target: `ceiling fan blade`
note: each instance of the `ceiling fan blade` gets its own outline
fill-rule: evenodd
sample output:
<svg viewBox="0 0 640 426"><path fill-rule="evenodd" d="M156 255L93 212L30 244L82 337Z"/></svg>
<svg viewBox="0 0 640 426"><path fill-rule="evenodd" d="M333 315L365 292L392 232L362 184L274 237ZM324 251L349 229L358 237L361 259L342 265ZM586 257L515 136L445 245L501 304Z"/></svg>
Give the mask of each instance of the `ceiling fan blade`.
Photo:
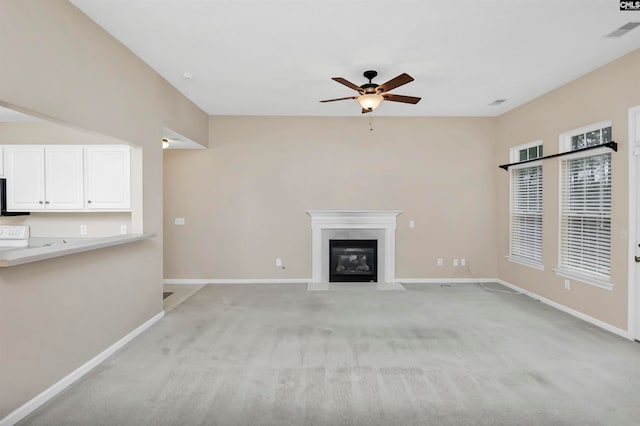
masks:
<svg viewBox="0 0 640 426"><path fill-rule="evenodd" d="M358 97L353 96L351 97L347 97L332 99L324 100L319 101L321 102L331 102L344 100L355 99Z"/></svg>
<svg viewBox="0 0 640 426"><path fill-rule="evenodd" d="M390 94L384 94L382 95L385 100L404 103L417 104L421 99L420 97L416 97L400 95Z"/></svg>
<svg viewBox="0 0 640 426"><path fill-rule="evenodd" d="M383 92L387 92L393 89L408 83L414 80L414 78L407 74L403 73L392 79L380 85L379 87Z"/></svg>
<svg viewBox="0 0 640 426"><path fill-rule="evenodd" d="M341 77L334 77L331 79L346 86L356 91L360 92L362 89L358 86Z"/></svg>

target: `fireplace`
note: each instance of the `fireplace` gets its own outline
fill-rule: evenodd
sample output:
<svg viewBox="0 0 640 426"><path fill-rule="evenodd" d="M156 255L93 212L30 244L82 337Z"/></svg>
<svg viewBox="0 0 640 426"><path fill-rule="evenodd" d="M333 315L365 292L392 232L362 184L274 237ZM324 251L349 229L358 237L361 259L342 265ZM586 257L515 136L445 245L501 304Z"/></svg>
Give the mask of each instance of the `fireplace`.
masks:
<svg viewBox="0 0 640 426"><path fill-rule="evenodd" d="M360 240L356 239L346 240L335 240L333 239L329 241L329 282L377 282L377 240Z"/></svg>
<svg viewBox="0 0 640 426"><path fill-rule="evenodd" d="M377 240L377 259L375 280L379 283L395 283L395 240L396 218L402 211L356 210L311 210L306 212L311 216L312 244L312 283L330 283L330 240Z"/></svg>

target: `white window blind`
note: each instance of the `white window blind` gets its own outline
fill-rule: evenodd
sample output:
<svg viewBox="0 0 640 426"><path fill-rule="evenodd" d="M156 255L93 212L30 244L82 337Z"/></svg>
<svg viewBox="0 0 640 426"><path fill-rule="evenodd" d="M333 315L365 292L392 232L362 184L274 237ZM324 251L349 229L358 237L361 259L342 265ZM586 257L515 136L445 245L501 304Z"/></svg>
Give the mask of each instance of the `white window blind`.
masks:
<svg viewBox="0 0 640 426"><path fill-rule="evenodd" d="M538 264L542 264L542 193L543 189L542 182L542 165L530 167L512 169L511 200L511 256L520 259Z"/></svg>
<svg viewBox="0 0 640 426"><path fill-rule="evenodd" d="M608 279L610 275L611 225L611 154L607 153L562 161L561 229L560 268L595 275L600 278ZM601 139L600 143L607 142Z"/></svg>
<svg viewBox="0 0 640 426"><path fill-rule="evenodd" d="M597 150L575 156L561 162L561 207L559 273L585 277L584 282L611 288L610 278L611 272L611 232L612 154L604 150ZM563 150L570 151L611 142L612 131L611 122L591 126L565 134Z"/></svg>

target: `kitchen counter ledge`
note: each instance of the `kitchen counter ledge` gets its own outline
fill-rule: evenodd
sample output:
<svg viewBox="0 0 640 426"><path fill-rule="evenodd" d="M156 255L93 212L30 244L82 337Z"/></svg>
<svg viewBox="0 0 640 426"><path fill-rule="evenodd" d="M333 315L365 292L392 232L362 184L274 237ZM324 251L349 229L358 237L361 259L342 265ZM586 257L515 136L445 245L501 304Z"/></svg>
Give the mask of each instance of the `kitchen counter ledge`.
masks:
<svg viewBox="0 0 640 426"><path fill-rule="evenodd" d="M0 267L9 267L88 251L141 241L155 237L156 233L139 233L135 234L125 234L106 237L86 238L62 238L32 237L28 247L12 248L6 248L0 249Z"/></svg>

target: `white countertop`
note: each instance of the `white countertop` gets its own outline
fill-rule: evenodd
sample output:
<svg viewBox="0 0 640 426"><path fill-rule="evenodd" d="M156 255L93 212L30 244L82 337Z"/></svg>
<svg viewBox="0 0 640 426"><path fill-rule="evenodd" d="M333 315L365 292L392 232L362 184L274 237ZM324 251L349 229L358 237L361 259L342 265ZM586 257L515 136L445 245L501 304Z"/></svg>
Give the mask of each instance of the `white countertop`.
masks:
<svg viewBox="0 0 640 426"><path fill-rule="evenodd" d="M32 237L29 241L29 246L20 248L0 248L0 267L7 267L29 263L82 252L104 248L144 240L155 237L155 233L146 234L125 234L106 237L88 238L64 238Z"/></svg>

